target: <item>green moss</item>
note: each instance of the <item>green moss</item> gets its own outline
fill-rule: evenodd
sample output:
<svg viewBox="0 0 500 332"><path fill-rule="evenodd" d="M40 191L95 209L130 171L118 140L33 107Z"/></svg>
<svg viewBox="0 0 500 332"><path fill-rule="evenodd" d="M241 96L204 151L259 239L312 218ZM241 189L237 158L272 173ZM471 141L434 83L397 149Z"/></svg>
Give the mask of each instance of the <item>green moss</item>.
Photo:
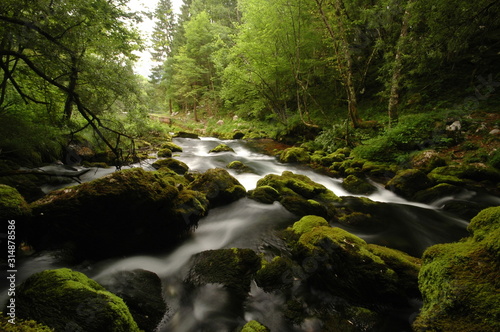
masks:
<svg viewBox="0 0 500 332"><path fill-rule="evenodd" d="M245 324L242 329L241 332L270 332L270 330L265 326L254 320L252 320Z"/></svg>
<svg viewBox="0 0 500 332"><path fill-rule="evenodd" d="M283 289L290 288L292 285L292 280L287 281L287 277L292 275L292 269L294 265L294 262L288 258L278 256L274 257L272 261L268 262L264 260L262 266L256 274L255 278L256 284L267 292Z"/></svg>
<svg viewBox="0 0 500 332"><path fill-rule="evenodd" d="M216 168L214 169L210 169L197 178L190 184L189 189L202 192L210 202L210 206L221 206L235 201L246 196L246 190L241 184L224 169L220 168Z"/></svg>
<svg viewBox="0 0 500 332"><path fill-rule="evenodd" d="M491 167L489 167L483 164L472 164L474 165L458 166L445 166L436 168L429 173L429 177L436 182L441 183L447 183L457 185L462 185L466 182L463 180L482 181L488 181L494 183L500 182L500 171Z"/></svg>
<svg viewBox="0 0 500 332"><path fill-rule="evenodd" d="M403 170L397 173L395 177L390 180L386 185L386 189L388 189L406 198L412 198L415 193L421 190L431 187L433 183L425 173L419 170L415 169L406 169L408 170Z"/></svg>
<svg viewBox="0 0 500 332"><path fill-rule="evenodd" d="M280 196L279 201L290 211L300 216L309 215L318 215L326 217L334 215L335 206L340 200L335 194L322 185L314 182L306 176L297 174L285 170L282 175L270 174L261 179L257 183L257 187L252 194L251 197L261 193L259 188L264 187L270 187L277 191ZM264 193L269 193L274 200L274 194L272 194L268 188Z"/></svg>
<svg viewBox="0 0 500 332"><path fill-rule="evenodd" d="M163 159L155 161L152 165L155 169L159 169L163 167L166 167L172 170L178 174L183 174L187 172L189 168L188 165L183 162L176 159L170 158L166 159Z"/></svg>
<svg viewBox="0 0 500 332"><path fill-rule="evenodd" d="M226 166L228 169L232 169L237 171L239 173L250 173L254 172L252 168L244 164L240 161L233 161Z"/></svg>
<svg viewBox="0 0 500 332"><path fill-rule="evenodd" d="M157 156L160 158L171 158L172 156L172 151L169 149L164 148L159 151L158 150Z"/></svg>
<svg viewBox="0 0 500 332"><path fill-rule="evenodd" d="M253 190L249 191L249 197L259 202L267 204L271 204L275 201L279 201L280 199L280 194L277 190L270 186L264 185L260 186Z"/></svg>
<svg viewBox="0 0 500 332"><path fill-rule="evenodd" d="M0 219L5 220L10 219L23 218L27 217L31 214L31 210L23 197L16 189L6 185L0 184Z"/></svg>
<svg viewBox="0 0 500 332"><path fill-rule="evenodd" d="M0 312L0 331L11 332L54 332L55 330L37 322L33 320L26 320L15 318L15 325L9 322L10 317L6 317Z"/></svg>
<svg viewBox="0 0 500 332"><path fill-rule="evenodd" d="M281 152L279 159L280 162L285 163L307 163L311 160L309 154L306 149L298 147L290 147L292 148L288 148Z"/></svg>
<svg viewBox="0 0 500 332"><path fill-rule="evenodd" d="M323 218L318 216L310 215L309 216L305 216L303 217L298 221L293 224L292 229L295 233L300 234L306 233L316 227L323 226L329 226L328 222Z"/></svg>
<svg viewBox="0 0 500 332"><path fill-rule="evenodd" d="M342 187L348 191L353 194L360 195L368 195L376 191L376 187L364 179L362 179L354 175L349 175L342 183Z"/></svg>
<svg viewBox="0 0 500 332"><path fill-rule="evenodd" d="M16 304L17 314L22 318L35 320L55 329L62 331L70 327L88 331L140 331L123 300L106 290L96 282L88 278L81 273L66 269L57 270L47 270L33 275L20 285L16 294Z"/></svg>
<svg viewBox="0 0 500 332"><path fill-rule="evenodd" d="M225 144L219 144L219 145L209 151L209 153L213 153L228 152L234 152L234 150L232 148Z"/></svg>
<svg viewBox="0 0 500 332"><path fill-rule="evenodd" d="M167 142L163 144L162 143L161 149L168 149L172 151L170 152L181 152L183 151L181 147L172 142Z"/></svg>
<svg viewBox="0 0 500 332"><path fill-rule="evenodd" d="M468 238L456 243L436 245L427 249L423 256L424 263L419 275L419 287L423 295L424 305L414 324L415 331L441 330L446 331L458 330L463 331L495 331L500 330L500 295L498 283L498 272L500 268L500 252L498 248L500 240L499 224L500 206L484 210L473 219L468 229L473 233Z"/></svg>
<svg viewBox="0 0 500 332"><path fill-rule="evenodd" d="M450 196L458 193L464 189L447 183L441 183L433 187L417 192L414 196L414 200L425 203L430 203L447 196Z"/></svg>

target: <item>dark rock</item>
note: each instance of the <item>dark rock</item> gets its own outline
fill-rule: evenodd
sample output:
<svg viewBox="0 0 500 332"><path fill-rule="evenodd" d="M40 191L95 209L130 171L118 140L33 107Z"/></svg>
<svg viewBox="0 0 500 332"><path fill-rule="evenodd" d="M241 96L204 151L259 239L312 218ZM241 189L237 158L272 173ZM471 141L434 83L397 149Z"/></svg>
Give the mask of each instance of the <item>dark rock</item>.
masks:
<svg viewBox="0 0 500 332"><path fill-rule="evenodd" d="M167 307L163 300L162 293L162 285L159 277L155 273L140 269L130 271L122 271L115 273L103 280L100 280L100 284L112 293L123 299L139 328L145 331L154 331L161 320L167 311Z"/></svg>
<svg viewBox="0 0 500 332"><path fill-rule="evenodd" d="M201 192L206 195L207 198L210 202L210 206L213 207L229 204L246 196L246 190L241 184L224 169L218 168L210 169L196 178L190 185L189 189Z"/></svg>
<svg viewBox="0 0 500 332"><path fill-rule="evenodd" d="M234 134L232 138L235 139L243 139L245 135L243 132L238 132L234 133Z"/></svg>
<svg viewBox="0 0 500 332"><path fill-rule="evenodd" d="M342 184L342 187L346 190L353 194L360 195L368 195L376 191L376 187L370 183L365 179L363 179L353 175L350 175L346 178L345 178Z"/></svg>
<svg viewBox="0 0 500 332"><path fill-rule="evenodd" d="M446 183L442 183L430 188L417 192L414 196L414 200L420 202L429 204L440 199L444 197L453 195L457 194L463 190L463 188Z"/></svg>
<svg viewBox="0 0 500 332"><path fill-rule="evenodd" d="M7 220L14 220L25 219L31 215L31 210L24 198L16 189L6 185L0 184L0 218L3 222Z"/></svg>
<svg viewBox="0 0 500 332"><path fill-rule="evenodd" d="M415 169L409 169L398 172L395 177L390 180L386 185L386 189L390 190L403 197L409 199L411 199L416 192L429 188L433 185L432 181L429 179L425 173L419 170Z"/></svg>
<svg viewBox="0 0 500 332"><path fill-rule="evenodd" d="M20 318L31 319L46 325L58 331L104 331L127 332L140 331L129 310L121 298L105 290L101 285L85 276L84 274L67 269L60 269L56 270L48 270L32 275L16 289L16 315Z"/></svg>
<svg viewBox="0 0 500 332"><path fill-rule="evenodd" d="M200 217L206 214L208 202L203 195L171 184L172 178L157 172L148 172L138 168L116 172L90 182L52 192L41 199L31 204L33 212L33 221L30 225L29 243L37 249L43 249L69 247L75 250L75 254L80 258L99 258L165 248L166 244L173 244L195 226Z"/></svg>
<svg viewBox="0 0 500 332"><path fill-rule="evenodd" d="M160 158L171 158L172 156L172 152L171 150L167 148L164 148L159 151L158 150L157 156Z"/></svg>
<svg viewBox="0 0 500 332"><path fill-rule="evenodd" d="M250 167L239 161L234 161L225 166L229 169L237 170L235 171L238 173L254 173L254 170Z"/></svg>
<svg viewBox="0 0 500 332"><path fill-rule="evenodd" d="M213 153L228 152L234 152L234 150L232 148L225 144L219 144L219 145L209 151L209 153Z"/></svg>
<svg viewBox="0 0 500 332"><path fill-rule="evenodd" d="M177 138L184 138L199 139L199 136L197 134L191 133L181 131L177 133L172 137Z"/></svg>
<svg viewBox="0 0 500 332"><path fill-rule="evenodd" d="M439 153L434 150L426 150L420 152L413 156L410 162L411 166L416 169L419 169L425 172L428 172L437 167L446 166L446 162L439 154Z"/></svg>

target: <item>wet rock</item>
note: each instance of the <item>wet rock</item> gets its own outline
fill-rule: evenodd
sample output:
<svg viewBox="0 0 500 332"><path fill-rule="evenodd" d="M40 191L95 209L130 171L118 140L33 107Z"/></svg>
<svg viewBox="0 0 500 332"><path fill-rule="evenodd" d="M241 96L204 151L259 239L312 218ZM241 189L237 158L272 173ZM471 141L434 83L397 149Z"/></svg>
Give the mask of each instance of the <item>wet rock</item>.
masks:
<svg viewBox="0 0 500 332"><path fill-rule="evenodd" d="M250 289L250 284L254 275L260 267L260 259L254 251L250 249L243 249L233 248L231 249L226 249L210 250L202 252L194 256L191 268L184 282L193 289L208 284L221 284L228 292L237 306L241 306Z"/></svg>
<svg viewBox="0 0 500 332"><path fill-rule="evenodd" d="M153 272L140 269L130 271L120 271L100 281L100 284L110 292L123 299L139 328L145 331L154 331L167 311L167 307L162 296L162 286L160 278Z"/></svg>
<svg viewBox="0 0 500 332"><path fill-rule="evenodd" d="M370 183L365 179L360 178L354 175L349 175L342 183L342 187L349 192L353 194L360 195L368 195L376 191L376 187Z"/></svg>
<svg viewBox="0 0 500 332"><path fill-rule="evenodd" d="M232 138L233 139L243 139L245 135L245 133L241 132L235 132Z"/></svg>
<svg viewBox="0 0 500 332"><path fill-rule="evenodd" d="M210 169L196 178L190 185L189 189L201 192L201 193L205 194L210 203L210 207L225 205L240 199L246 196L246 190L241 184L224 169L218 168Z"/></svg>
<svg viewBox="0 0 500 332"><path fill-rule="evenodd" d="M50 193L43 198L31 204L33 212L33 220L30 224L29 241L36 249L70 248L78 258L100 258L159 249L164 249L168 245L172 245L195 226L199 218L207 213L208 202L202 193L195 193L171 184L172 178L157 172L147 172L138 168L116 172L102 178L76 186L58 190Z"/></svg>
<svg viewBox="0 0 500 332"><path fill-rule="evenodd" d="M264 203L271 203L271 199L277 200L287 209L298 216L302 216L311 214L326 217L332 217L335 213L335 206L340 200L335 194L322 185L310 180L307 176L295 174L289 171L285 171L280 175L270 174L259 180L257 183L256 189L249 192L251 198ZM278 192L279 196L274 193Z"/></svg>
<svg viewBox="0 0 500 332"><path fill-rule="evenodd" d="M386 189L390 190L399 195L405 198L411 199L416 192L426 189L432 186L432 182L425 173L419 170L415 169L409 169L398 172L395 177L390 180L386 185Z"/></svg>
<svg viewBox="0 0 500 332"><path fill-rule="evenodd" d="M159 150L157 154L158 157L161 158L171 158L172 156L172 152L171 150L167 148L162 148L164 149Z"/></svg>
<svg viewBox="0 0 500 332"><path fill-rule="evenodd" d="M452 213L462 218L462 219L469 220L478 214L482 210L492 205L491 203L483 202L475 202L467 200L459 199L453 199L445 202L441 208L445 211Z"/></svg>
<svg viewBox="0 0 500 332"><path fill-rule="evenodd" d="M230 169L236 170L237 173L253 173L254 171L252 168L246 165L240 161L233 161L227 165L227 168Z"/></svg>
<svg viewBox="0 0 500 332"><path fill-rule="evenodd" d="M0 184L0 218L2 222L9 220L14 220L25 219L31 215L31 210L28 204L23 197L16 189L6 185ZM7 226L3 229L7 230Z"/></svg>
<svg viewBox="0 0 500 332"><path fill-rule="evenodd" d="M225 144L219 144L219 145L209 151L209 153L213 153L228 152L234 152L234 150L232 148Z"/></svg>
<svg viewBox="0 0 500 332"><path fill-rule="evenodd" d="M425 251L423 258L423 265L419 275L419 286L423 296L424 303L420 313L413 325L414 331L430 331L434 330L451 331L500 331L500 295L498 283L498 272L500 268L500 207L493 207L484 210L472 219L468 228L470 236L456 243L434 245Z"/></svg>
<svg viewBox="0 0 500 332"><path fill-rule="evenodd" d="M170 158L166 159L163 159L155 161L152 165L155 169L160 169L164 167L166 167L178 174L185 174L189 169L188 165L183 162L176 159Z"/></svg>
<svg viewBox="0 0 500 332"><path fill-rule="evenodd" d="M449 196L455 195L463 191L463 188L453 185L445 183L441 183L435 186L418 192L414 196L414 200L420 202L429 204L442 198Z"/></svg>
<svg viewBox="0 0 500 332"><path fill-rule="evenodd" d="M100 285L83 274L69 269L59 269L55 270L47 270L33 275L20 285L16 292L16 313L19 318L31 319L46 325L58 331L104 331L127 332L140 331L129 310L121 298L107 291Z"/></svg>
<svg viewBox="0 0 500 332"><path fill-rule="evenodd" d="M168 149L173 152L181 152L184 150L181 147L176 144L172 142L166 142L160 147L163 149Z"/></svg>
<svg viewBox="0 0 500 332"><path fill-rule="evenodd" d="M290 230L294 235L288 239L289 245L294 248L293 259L297 262L309 262L302 265L307 278L307 282L321 290L340 297L352 304L356 304L364 306L377 303L384 303L388 305L403 305L407 302L407 298L418 294L417 277L420 260L399 251L384 247L369 245L362 239L339 228L327 226L326 221L311 223L310 218L304 218L295 223Z"/></svg>
<svg viewBox="0 0 500 332"><path fill-rule="evenodd" d="M191 133L180 131L173 136L175 138L184 138L199 139L199 136L197 134Z"/></svg>
<svg viewBox="0 0 500 332"><path fill-rule="evenodd" d="M309 154L306 149L298 147L290 147L292 148L288 148L281 152L279 159L280 162L285 163L307 163L311 160Z"/></svg>

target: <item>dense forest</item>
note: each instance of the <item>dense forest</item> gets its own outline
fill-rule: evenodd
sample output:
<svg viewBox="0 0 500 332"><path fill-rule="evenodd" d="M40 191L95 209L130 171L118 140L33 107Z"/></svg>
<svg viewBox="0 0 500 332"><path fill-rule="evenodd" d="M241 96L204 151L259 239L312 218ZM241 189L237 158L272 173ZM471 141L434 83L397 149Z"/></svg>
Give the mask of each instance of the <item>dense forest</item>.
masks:
<svg viewBox="0 0 500 332"><path fill-rule="evenodd" d="M499 259L500 255L500 0L185 0L179 9L169 0L158 0L152 10L132 9L132 0L1 0L0 5L0 226L0 243L7 254L0 258L0 304L0 331L261 331L328 332L387 331L500 331ZM149 77L136 73L143 52L151 53ZM154 23L149 37L140 30L145 21Z"/></svg>
<svg viewBox="0 0 500 332"><path fill-rule="evenodd" d="M146 13L156 20L151 41L140 40L137 27L145 13L129 12L126 1L7 1L1 3L0 17L2 36L0 52L1 67L0 104L2 156L33 164L61 159L61 148L79 137L113 153L115 159L125 160L123 152L134 153L133 139L159 128L148 120L148 113L175 114L200 124L193 127L203 128L207 121L231 118L235 115L262 129L261 135L277 138L295 130L317 133L323 130L323 141L336 141L335 136L346 137L350 128L354 128L352 145L373 136L369 129L388 130L397 126L399 119L410 114L436 114L445 119L451 114L461 116L498 103L500 35L499 1L392 1L292 0L276 1L250 0L230 1L186 0L179 15L173 13L171 0L160 0L154 13ZM151 44L155 66L149 80L134 74L133 67L137 52Z"/></svg>

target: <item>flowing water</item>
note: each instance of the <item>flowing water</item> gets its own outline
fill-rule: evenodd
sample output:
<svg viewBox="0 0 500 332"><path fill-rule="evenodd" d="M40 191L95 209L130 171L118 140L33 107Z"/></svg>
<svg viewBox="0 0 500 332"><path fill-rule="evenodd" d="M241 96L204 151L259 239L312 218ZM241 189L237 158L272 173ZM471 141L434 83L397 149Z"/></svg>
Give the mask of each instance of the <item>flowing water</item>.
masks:
<svg viewBox="0 0 500 332"><path fill-rule="evenodd" d="M284 228L299 219L276 202L268 205L245 198L228 205L210 210L209 214L199 221L199 226L190 238L173 251L162 255L138 256L103 261L84 267L73 267L101 282L117 271L141 268L157 273L163 281L165 298L170 310L157 331L193 332L198 331L230 331L229 327L246 320L257 319L275 331L290 331L290 327L283 322L280 312L285 300L278 295L266 293L253 284L244 317L237 317L228 306L226 290L216 285L203 286L190 301L182 300L182 279L190 259L195 254L205 250L236 247L253 249L260 252L273 247L272 230ZM386 203L388 219L383 227L365 229L358 227L333 226L341 227L371 243L379 244L405 251L418 257L429 245L455 241L466 235L467 222L439 209L446 197L431 205L409 202L379 186L377 192L368 197L373 200ZM252 168L254 173L239 174L235 171L228 170L248 190L255 188L257 181L268 174L280 174L286 170L305 175L314 181L322 184L339 196L350 196L341 186L341 180L319 174L304 166L279 163L276 158L253 151L245 141L222 141L213 138L191 139L178 138L173 141L184 149L173 156L189 165L190 171L201 172L217 167L224 167L232 161L237 160ZM31 258L18 267L18 282L35 272L61 266L51 253ZM91 170L82 177L81 181L89 181L113 170ZM235 152L208 153L221 142L233 148ZM308 320L298 331L317 331L318 322ZM47 185L43 190L48 191L68 184ZM134 166L150 169L151 160Z"/></svg>

